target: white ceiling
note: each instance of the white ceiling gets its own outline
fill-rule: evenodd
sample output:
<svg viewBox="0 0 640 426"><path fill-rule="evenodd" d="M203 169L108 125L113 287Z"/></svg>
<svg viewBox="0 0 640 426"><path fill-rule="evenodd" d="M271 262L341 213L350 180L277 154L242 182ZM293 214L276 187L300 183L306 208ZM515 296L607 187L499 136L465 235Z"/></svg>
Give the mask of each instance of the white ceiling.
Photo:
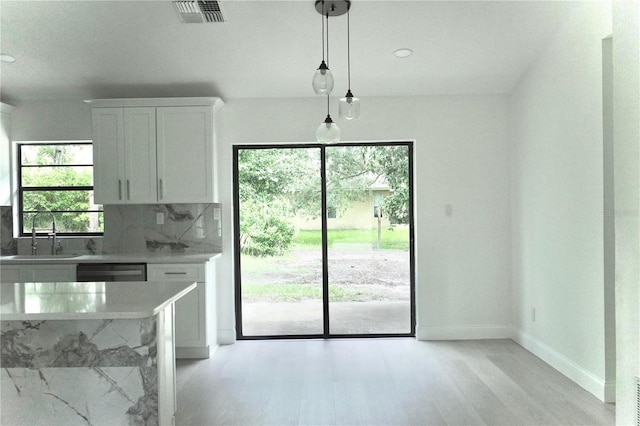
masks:
<svg viewBox="0 0 640 426"><path fill-rule="evenodd" d="M0 5L0 52L16 56L15 64L1 63L1 89L2 101L10 103L31 99L81 99L113 97L200 96L220 96L224 99L248 97L312 97L311 78L321 59L321 17L315 10L313 0L279 1L221 0L228 23L183 24L170 1L20 1L1 0ZM509 93L575 7L575 3L560 1L387 1L353 0L351 13L352 90L356 96L427 95ZM335 95L342 96L346 90L346 16L330 18L330 66L336 77ZM404 59L395 58L391 53L402 46L415 50L414 56Z"/></svg>

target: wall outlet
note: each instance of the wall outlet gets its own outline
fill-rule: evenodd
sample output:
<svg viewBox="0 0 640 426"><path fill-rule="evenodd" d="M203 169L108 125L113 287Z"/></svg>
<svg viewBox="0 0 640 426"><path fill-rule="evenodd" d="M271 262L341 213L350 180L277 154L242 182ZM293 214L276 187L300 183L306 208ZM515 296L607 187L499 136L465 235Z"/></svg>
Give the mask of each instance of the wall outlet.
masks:
<svg viewBox="0 0 640 426"><path fill-rule="evenodd" d="M532 322L535 322L536 320L536 310L537 309L533 308L531 310L531 318Z"/></svg>
<svg viewBox="0 0 640 426"><path fill-rule="evenodd" d="M164 213L160 212L157 212L156 215L156 221L157 225L163 225L164 223Z"/></svg>
<svg viewBox="0 0 640 426"><path fill-rule="evenodd" d="M450 204L446 204L445 207L445 212L446 216L451 217L453 213L452 209L452 205Z"/></svg>

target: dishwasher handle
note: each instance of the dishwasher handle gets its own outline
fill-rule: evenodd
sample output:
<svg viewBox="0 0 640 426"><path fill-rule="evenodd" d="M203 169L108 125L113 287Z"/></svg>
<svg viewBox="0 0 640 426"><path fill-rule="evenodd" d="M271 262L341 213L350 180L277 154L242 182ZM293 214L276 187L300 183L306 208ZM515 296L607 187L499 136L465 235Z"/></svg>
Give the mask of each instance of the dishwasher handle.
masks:
<svg viewBox="0 0 640 426"><path fill-rule="evenodd" d="M102 281L147 281L147 272L146 263L100 263L82 264L82 263L77 266L76 272L77 276L77 281L81 282Z"/></svg>
<svg viewBox="0 0 640 426"><path fill-rule="evenodd" d="M144 271L138 270L102 270L100 271L78 271L78 277L83 276L83 277L90 276L108 277L123 276L142 276Z"/></svg>

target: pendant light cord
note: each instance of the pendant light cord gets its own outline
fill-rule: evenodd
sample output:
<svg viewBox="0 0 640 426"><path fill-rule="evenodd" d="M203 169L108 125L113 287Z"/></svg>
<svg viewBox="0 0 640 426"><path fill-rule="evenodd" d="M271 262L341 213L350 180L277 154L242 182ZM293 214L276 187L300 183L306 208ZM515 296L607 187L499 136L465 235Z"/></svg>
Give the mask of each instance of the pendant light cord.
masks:
<svg viewBox="0 0 640 426"><path fill-rule="evenodd" d="M347 11L347 37L348 57L348 89L350 92L350 27L349 12L349 8Z"/></svg>
<svg viewBox="0 0 640 426"><path fill-rule="evenodd" d="M322 61L326 60L325 59L325 44L324 25L324 17L321 13L322 32ZM324 8L324 0L322 3L322 7Z"/></svg>
<svg viewBox="0 0 640 426"><path fill-rule="evenodd" d="M326 53L327 51L326 62L328 68L329 66L329 14L327 11L326 20L326 40L327 38L326 47Z"/></svg>

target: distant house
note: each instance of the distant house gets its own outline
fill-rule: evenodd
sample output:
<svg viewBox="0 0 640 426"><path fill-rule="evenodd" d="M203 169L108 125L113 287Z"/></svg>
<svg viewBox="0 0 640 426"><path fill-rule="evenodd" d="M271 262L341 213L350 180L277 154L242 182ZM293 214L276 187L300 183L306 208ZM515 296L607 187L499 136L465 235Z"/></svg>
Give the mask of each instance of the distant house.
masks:
<svg viewBox="0 0 640 426"><path fill-rule="evenodd" d="M383 199L391 193L389 185L385 183L375 183L365 190L366 193L361 201L355 201L346 209L341 211L334 206L328 201L327 211L328 229L374 229L378 227L378 221L382 227L388 227L391 225L388 217L382 209ZM292 221L296 228L302 230L321 230L321 217L316 218L301 216L296 216ZM382 213L382 217L378 218L378 212Z"/></svg>

